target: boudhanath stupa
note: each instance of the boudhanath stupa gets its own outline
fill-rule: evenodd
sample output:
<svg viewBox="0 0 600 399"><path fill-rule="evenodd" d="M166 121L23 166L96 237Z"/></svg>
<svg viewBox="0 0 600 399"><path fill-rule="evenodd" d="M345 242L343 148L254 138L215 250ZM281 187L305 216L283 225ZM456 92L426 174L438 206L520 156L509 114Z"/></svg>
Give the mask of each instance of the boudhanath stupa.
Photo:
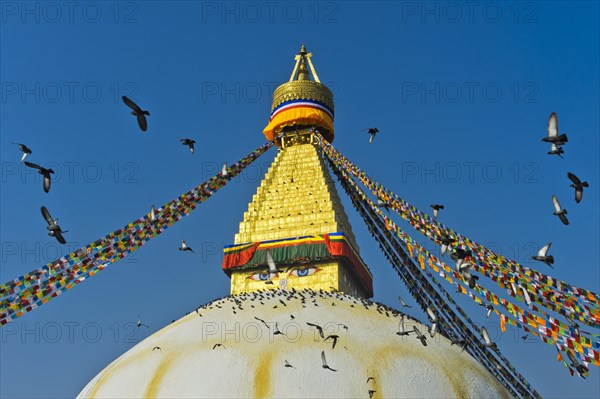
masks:
<svg viewBox="0 0 600 399"><path fill-rule="evenodd" d="M199 307L145 339L104 368L80 391L79 398L152 397L177 398L220 397L417 398L488 398L511 397L510 393L480 362L440 333L430 338L430 327L391 308L368 300L373 296L372 274L361 258L359 247L325 160L315 145L313 132L316 128L329 143L334 139L334 105L332 92L320 81L308 52L302 45L289 81L274 91L270 120L263 132L267 139L277 141L278 153L252 198L232 244L224 249L223 270L231 279L230 295ZM428 338L425 346L414 332L415 327ZM397 334L409 330L409 335Z"/></svg>

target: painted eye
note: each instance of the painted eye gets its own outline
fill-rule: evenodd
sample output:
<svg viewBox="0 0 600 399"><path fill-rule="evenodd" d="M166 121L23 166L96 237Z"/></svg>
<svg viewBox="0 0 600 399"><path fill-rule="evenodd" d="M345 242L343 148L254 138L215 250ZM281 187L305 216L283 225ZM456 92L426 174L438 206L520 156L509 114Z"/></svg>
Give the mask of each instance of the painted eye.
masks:
<svg viewBox="0 0 600 399"><path fill-rule="evenodd" d="M304 277L309 276L319 271L319 269L312 267L306 267L308 268L296 269L291 272L292 277L293 276L298 277Z"/></svg>
<svg viewBox="0 0 600 399"><path fill-rule="evenodd" d="M271 276L270 273L258 273L251 275L247 278L258 281L265 281L269 280L269 277L275 277L278 275L276 274L274 274Z"/></svg>

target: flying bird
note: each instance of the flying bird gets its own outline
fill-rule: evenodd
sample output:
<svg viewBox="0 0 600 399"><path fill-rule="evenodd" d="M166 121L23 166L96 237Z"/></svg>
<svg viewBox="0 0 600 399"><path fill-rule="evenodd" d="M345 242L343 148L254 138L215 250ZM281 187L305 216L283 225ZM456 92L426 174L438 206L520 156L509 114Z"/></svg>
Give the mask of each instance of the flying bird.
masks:
<svg viewBox="0 0 600 399"><path fill-rule="evenodd" d="M375 137L379 132L380 131L376 128L369 128L367 129L363 129L363 131L367 131L370 135L369 144L372 143Z"/></svg>
<svg viewBox="0 0 600 399"><path fill-rule="evenodd" d="M180 139L180 140L183 146L184 145L188 146L192 154L194 154L194 145L196 142L197 141L188 138L187 138Z"/></svg>
<svg viewBox="0 0 600 399"><path fill-rule="evenodd" d="M587 181L585 182L581 182L581 181L577 176L572 173L568 172L567 177L574 183L569 186L575 189L575 197L576 203L578 203L582 200L583 192L583 188L585 187L589 187L589 185Z"/></svg>
<svg viewBox="0 0 600 399"><path fill-rule="evenodd" d="M221 173L222 177L226 177L228 174L228 167L227 163L223 163L225 164L223 165Z"/></svg>
<svg viewBox="0 0 600 399"><path fill-rule="evenodd" d="M436 323L438 320L438 319L436 315L430 307L428 307L427 306L426 311L432 323Z"/></svg>
<svg viewBox="0 0 600 399"><path fill-rule="evenodd" d="M270 329L269 325L262 319L259 318L255 316L254 318L259 321L263 323L268 329Z"/></svg>
<svg viewBox="0 0 600 399"><path fill-rule="evenodd" d="M142 323L141 322L140 316L138 316L138 321L136 323L136 327L138 328L142 326L147 327L145 328L149 328L149 326Z"/></svg>
<svg viewBox="0 0 600 399"><path fill-rule="evenodd" d="M467 341L463 340L452 340L451 342L451 346L455 345L459 346L462 350L463 351L464 351L467 345Z"/></svg>
<svg viewBox="0 0 600 399"><path fill-rule="evenodd" d="M567 354L571 362L573 367L577 370L580 375L584 378L583 374L587 373L589 370L586 366L580 363L579 362L572 353L571 351L567 351Z"/></svg>
<svg viewBox="0 0 600 399"><path fill-rule="evenodd" d="M273 335L281 335L285 336L285 334L281 332L278 328L278 323L275 323L275 329L273 333Z"/></svg>
<svg viewBox="0 0 600 399"><path fill-rule="evenodd" d="M456 242L456 239L449 236L445 233L442 233L440 237L441 251L441 255L444 255L446 251L450 248L452 243Z"/></svg>
<svg viewBox="0 0 600 399"><path fill-rule="evenodd" d="M568 225L569 223L568 218L567 220L566 214L568 213L566 209L561 209L560 203L555 195L552 196L552 200L555 210L553 214L559 217L561 221L564 225Z"/></svg>
<svg viewBox="0 0 600 399"><path fill-rule="evenodd" d="M22 163L28 155L32 154L32 153L31 149L26 146L25 144L17 143L12 143L18 145L19 145L20 149L23 153L21 160Z"/></svg>
<svg viewBox="0 0 600 399"><path fill-rule="evenodd" d="M284 359L285 363L284 367L289 368L294 368L295 370L295 367L291 365L288 361Z"/></svg>
<svg viewBox="0 0 600 399"><path fill-rule="evenodd" d="M122 99L125 104L133 110L131 114L136 116L138 124L141 130L145 132L147 129L147 123L146 116L151 114L147 111L142 109L134 102L126 96L122 96Z"/></svg>
<svg viewBox="0 0 600 399"><path fill-rule="evenodd" d="M177 248L181 251L192 251L190 252L195 253L191 247L189 247L185 241L186 240L181 240L181 244L179 248Z"/></svg>
<svg viewBox="0 0 600 399"><path fill-rule="evenodd" d="M58 242L62 244L66 244L66 241L62 235L62 233L65 233L69 231L63 231L58 224L58 219L53 219L45 206L41 206L41 212L48 225L47 228L49 231L48 235L56 238Z"/></svg>
<svg viewBox="0 0 600 399"><path fill-rule="evenodd" d="M323 328L317 324L309 323L307 321L307 325L312 326L310 327L315 327L318 331L321 338L324 339L324 337Z"/></svg>
<svg viewBox="0 0 600 399"><path fill-rule="evenodd" d="M331 338L333 341L332 349L334 349L337 343L337 341L339 337L338 335L333 335L333 334L328 336L323 340L326 341Z"/></svg>
<svg viewBox="0 0 600 399"><path fill-rule="evenodd" d="M429 329L430 336L432 339L435 335L437 329L438 321L437 315L435 314L431 308L427 307L426 311L432 323L432 325Z"/></svg>
<svg viewBox="0 0 600 399"><path fill-rule="evenodd" d="M367 383L368 385L369 381L373 380L374 381L376 380L372 377L368 377L366 384Z"/></svg>
<svg viewBox="0 0 600 399"><path fill-rule="evenodd" d="M219 344L215 344L212 349L213 350L218 347L223 347L221 348L226 349L226 348L223 344L217 343Z"/></svg>
<svg viewBox="0 0 600 399"><path fill-rule="evenodd" d="M161 351L162 353L162 349L158 346L155 346L152 351L157 350L157 349Z"/></svg>
<svg viewBox="0 0 600 399"><path fill-rule="evenodd" d="M421 333L416 326L413 326L413 331L415 332L417 339L419 339L421 342L423 346L427 346L427 339L425 335L421 334Z"/></svg>
<svg viewBox="0 0 600 399"><path fill-rule="evenodd" d="M331 370L332 371L336 372L338 370L333 369L327 364L324 351L321 352L322 364L322 368Z"/></svg>
<svg viewBox="0 0 600 399"><path fill-rule="evenodd" d="M440 204L433 204L431 205L430 205L433 210L433 217L436 218L438 217L439 211L439 210L444 209L444 206Z"/></svg>
<svg viewBox="0 0 600 399"><path fill-rule="evenodd" d="M398 296L398 299L400 303L403 307L410 308L413 306L406 304L400 296Z"/></svg>
<svg viewBox="0 0 600 399"><path fill-rule="evenodd" d="M546 264L551 267L553 267L552 266L554 262L554 258L552 255L548 256L547 254L550 248L552 243L550 242L540 249L537 253L537 255L532 257L535 260L540 261Z"/></svg>
<svg viewBox="0 0 600 399"><path fill-rule="evenodd" d="M25 165L32 168L37 169L38 169L38 173L43 176L43 188L46 193L48 193L50 189L51 183L51 178L50 174L54 174L54 173L53 169L49 168L44 168L37 164L26 161L24 161Z"/></svg>
<svg viewBox="0 0 600 399"><path fill-rule="evenodd" d="M547 154L552 155L558 155L559 157L564 159L562 155L563 153L564 155L564 149L563 151L562 147L558 146L557 145L553 143L551 146L551 151L547 152Z"/></svg>
<svg viewBox="0 0 600 399"><path fill-rule="evenodd" d="M151 206L150 215L150 219L151 221L155 221L156 219L156 214L154 205Z"/></svg>
<svg viewBox="0 0 600 399"><path fill-rule="evenodd" d="M374 390L368 390L368 394L370 399L373 397L374 393L378 392Z"/></svg>
<svg viewBox="0 0 600 399"><path fill-rule="evenodd" d="M551 143L557 146L561 146L568 142L567 134L560 134L559 136L558 119L556 113L552 112L549 118L547 128L547 137L542 138L542 141Z"/></svg>
<svg viewBox="0 0 600 399"><path fill-rule="evenodd" d="M490 339L489 335L486 328L482 326L481 330L481 334L484 339L484 346L487 347L493 348L497 348L497 347L496 343L492 343Z"/></svg>
<svg viewBox="0 0 600 399"><path fill-rule="evenodd" d="M415 331L407 331L405 328L405 326L404 321L405 317L403 314L400 319L399 327L398 332L395 333L400 336L405 336Z"/></svg>

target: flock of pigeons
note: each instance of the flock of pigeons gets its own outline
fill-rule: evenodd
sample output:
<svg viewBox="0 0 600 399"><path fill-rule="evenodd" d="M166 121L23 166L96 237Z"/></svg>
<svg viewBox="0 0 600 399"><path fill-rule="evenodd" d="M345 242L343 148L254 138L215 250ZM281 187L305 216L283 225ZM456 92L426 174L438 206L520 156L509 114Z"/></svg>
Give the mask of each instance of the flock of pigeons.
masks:
<svg viewBox="0 0 600 399"><path fill-rule="evenodd" d="M541 139L545 142L551 143L551 150L547 153L550 155L557 155L562 158L564 153L563 147L568 141L567 135L559 131L557 114L553 111L549 118L547 128L547 136ZM583 189L589 187L588 181L582 182L574 173L568 172L567 176L573 184L569 186L575 189L575 202L580 203L583 196ZM552 243L550 242L539 250L536 256L532 256L533 259L544 263L551 267L554 262L554 257L547 254ZM564 225L568 225L569 221L567 217L567 210L562 207L556 195L552 195L552 201L554 209L554 215L558 216L561 221Z"/></svg>
<svg viewBox="0 0 600 399"><path fill-rule="evenodd" d="M563 158L564 151L562 147L568 142L568 138L566 134L559 134L558 121L556 113L552 112L549 118L547 128L547 136L541 140L545 142L551 143L551 151L548 152L549 155L557 155ZM567 176L573 184L569 186L575 189L575 202L580 203L582 199L584 188L590 187L587 181L582 182L575 174L568 172ZM554 261L554 257L547 254L552 244L551 242L538 250L538 253L532 259L542 262L552 267ZM564 225L568 225L567 210L561 207L557 197L553 194L552 201L555 210L554 215L558 216ZM440 210L444 209L444 205L438 204L433 204L429 206L433 209L433 217L437 218ZM449 236L442 240L442 256L444 253L453 240ZM455 261L459 260L463 260L466 256L470 256L470 251L464 254L456 253L451 254ZM375 135L379 132L377 128L364 129L371 135L369 143L373 141ZM378 198L376 206L388 210L390 205ZM471 288L475 287L475 281L478 277L468 275Z"/></svg>
<svg viewBox="0 0 600 399"><path fill-rule="evenodd" d="M43 167L37 164L25 160L28 156L32 154L32 150L26 145L21 143L12 143L19 146L22 155L21 160L26 166L37 170L39 174L43 176L43 189L45 193L49 193L51 186L51 175L55 173L53 169ZM67 244L62 234L68 232L63 230L57 223L59 218L53 219L46 207L42 206L41 211L44 218L48 225L47 228L49 231L48 235L56 238L60 244ZM144 110L133 101L126 96L122 96L123 101L132 111L132 115L136 116L137 122L139 127L143 132L147 131L148 125L146 116L150 115L149 111ZM188 138L184 138L180 140L182 144L189 147L191 153L194 154L194 145L196 141ZM184 251L189 251L194 252L183 240L179 250ZM223 177L227 175L227 163L225 163L222 170ZM151 212L151 219L155 220L155 209L152 205Z"/></svg>
<svg viewBox="0 0 600 399"><path fill-rule="evenodd" d="M21 161L27 166L37 170L39 174L43 176L43 189L45 193L49 193L51 186L51 174L56 173L50 168L46 168L34 163L26 161L27 156L32 154L32 150L24 144L20 143L12 143L19 146L22 153ZM66 244L66 241L62 234L68 232L61 229L61 228L58 224L58 219L53 219L45 206L41 206L41 213L48 225L47 230L49 231L48 235L56 238L59 243Z"/></svg>
<svg viewBox="0 0 600 399"><path fill-rule="evenodd" d="M400 312L383 304L345 294L341 292L308 289L298 290L271 290L267 289L219 298L194 310L197 316L201 318L205 317L207 312L214 309L224 309L230 308L234 315L250 311L256 321L262 324L274 336L286 336L279 328L279 323L284 321L269 321L255 315L261 308L283 309L298 299L303 309L310 306L317 307L326 305L339 306L345 303L351 308L362 307L367 310L376 310L380 315L390 318L400 317L398 332L390 332L400 336L414 335L423 346L428 346L427 337L415 326L410 329L405 328L405 321L407 317L411 320L416 321ZM350 327L343 323L337 323L337 330L330 334L325 330L332 328L331 324L325 325L314 320L310 321L304 320L305 324L312 330L316 331L315 336L322 343L331 342L331 351L340 346L347 350L349 344L345 338L350 332ZM333 372L338 372L343 365L331 365L327 360L325 350L320 350L321 368ZM429 328L429 336L433 339L437 330L438 319L435 313L428 307L426 312L433 325ZM492 342L486 329L482 326L481 333L483 340L482 345L495 349L497 345ZM376 393L371 383L375 382L374 377L369 376L367 380L367 393L370 398ZM288 358L283 360L282 367L290 369L297 369L293 360ZM213 344L212 350L227 350L229 345L222 341ZM458 345L464 351L468 345L464 340L451 341L451 345ZM298 322L302 315L289 314L289 321ZM169 350L160 346L154 346L152 351L158 351ZM403 307L411 308L398 296L398 299ZM187 311L186 316L192 313Z"/></svg>

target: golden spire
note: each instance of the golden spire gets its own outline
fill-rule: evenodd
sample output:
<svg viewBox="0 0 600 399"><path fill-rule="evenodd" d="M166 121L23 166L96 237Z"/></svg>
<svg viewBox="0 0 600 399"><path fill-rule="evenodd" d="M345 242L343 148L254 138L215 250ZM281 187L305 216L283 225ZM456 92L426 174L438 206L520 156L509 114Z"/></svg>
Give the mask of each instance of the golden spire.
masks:
<svg viewBox="0 0 600 399"><path fill-rule="evenodd" d="M272 289L306 289L344 292L360 297L369 297L373 295L372 276L361 258L352 229L324 159L313 141L313 129L318 130L326 140L333 141L333 94L319 79L311 60L312 54L302 45L289 81L278 87L273 94L273 105L269 123L263 132L269 140L276 139L280 148L278 154L265 175L244 216L234 243L224 249L223 269L231 278L231 294L237 294Z"/></svg>
<svg viewBox="0 0 600 399"><path fill-rule="evenodd" d="M317 127L327 141L333 141L333 125L334 109L333 94L329 88L321 83L311 60L312 56L302 43L300 51L295 57L295 65L291 75L289 81L277 87L273 94L270 122L263 132L269 140L275 138L281 131L303 127ZM306 112L298 117L302 112L294 114L279 114L284 110L288 109L291 105L299 103L313 109L321 109L317 112Z"/></svg>

